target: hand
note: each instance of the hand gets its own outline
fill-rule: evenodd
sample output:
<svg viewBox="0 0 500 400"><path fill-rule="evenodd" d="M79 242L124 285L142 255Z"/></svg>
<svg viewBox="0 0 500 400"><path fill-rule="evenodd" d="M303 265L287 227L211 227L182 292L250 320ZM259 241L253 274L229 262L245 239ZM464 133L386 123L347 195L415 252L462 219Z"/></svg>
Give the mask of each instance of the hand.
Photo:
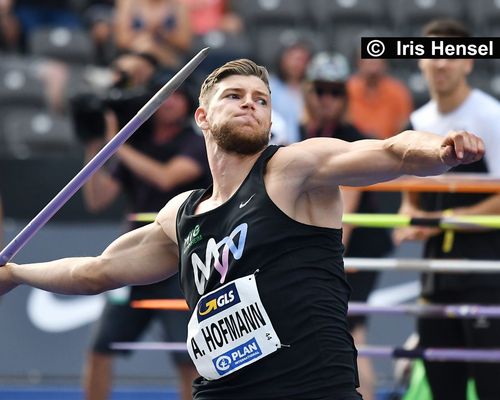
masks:
<svg viewBox="0 0 500 400"><path fill-rule="evenodd" d="M461 164L467 164L475 162L481 159L485 153L484 142L477 136L466 131L460 130L462 131L453 131L449 132L441 144L440 157L444 164L451 167L454 167Z"/></svg>
<svg viewBox="0 0 500 400"><path fill-rule="evenodd" d="M409 227L395 228L392 233L392 239L395 245L399 245L405 241L423 241L428 239L441 233L443 229L436 227L408 226ZM412 207L407 207L400 210L399 214L405 215L409 215L413 217L424 218L437 218L442 217L442 211L428 212L416 209Z"/></svg>
<svg viewBox="0 0 500 400"><path fill-rule="evenodd" d="M0 296L1 296L9 292L13 289L18 286L18 284L14 282L12 277L11 268L16 265L15 264L9 263L4 266L0 268Z"/></svg>
<svg viewBox="0 0 500 400"><path fill-rule="evenodd" d="M439 235L442 231L440 228L428 227L417 227L411 226L409 227L397 228L393 230L392 239L395 245L399 245L405 241L421 241L426 240L433 236Z"/></svg>

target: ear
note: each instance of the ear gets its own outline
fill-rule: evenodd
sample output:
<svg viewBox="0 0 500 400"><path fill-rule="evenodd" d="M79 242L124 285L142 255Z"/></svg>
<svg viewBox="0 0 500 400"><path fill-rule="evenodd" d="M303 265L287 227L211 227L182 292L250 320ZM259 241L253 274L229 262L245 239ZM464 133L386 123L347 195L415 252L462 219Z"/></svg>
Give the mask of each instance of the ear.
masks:
<svg viewBox="0 0 500 400"><path fill-rule="evenodd" d="M209 129L209 125L207 119L207 113L205 108L201 106L196 109L195 114L194 113L196 123L200 129L204 130L208 130Z"/></svg>

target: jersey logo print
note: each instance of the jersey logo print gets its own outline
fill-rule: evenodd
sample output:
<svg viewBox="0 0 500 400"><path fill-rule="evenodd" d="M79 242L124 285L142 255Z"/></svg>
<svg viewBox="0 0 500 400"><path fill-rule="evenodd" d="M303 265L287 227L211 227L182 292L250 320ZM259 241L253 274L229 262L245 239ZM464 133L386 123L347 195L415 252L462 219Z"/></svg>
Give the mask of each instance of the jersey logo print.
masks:
<svg viewBox="0 0 500 400"><path fill-rule="evenodd" d="M239 207L240 209L246 206L252 199L255 195L255 192L247 201L243 202L240 203Z"/></svg>
<svg viewBox="0 0 500 400"><path fill-rule="evenodd" d="M217 243L213 238L208 239L205 255L205 262L203 262L197 254L193 252L191 256L191 260L193 269L195 283L199 294L203 296L208 278L209 280L212 265L218 271L221 276L220 283L223 284L229 267L229 253L231 252L235 260L239 260L243 253L246 241L248 226L246 222L236 227L230 234ZM239 235L237 244L232 241ZM222 248L221 252L218 251Z"/></svg>

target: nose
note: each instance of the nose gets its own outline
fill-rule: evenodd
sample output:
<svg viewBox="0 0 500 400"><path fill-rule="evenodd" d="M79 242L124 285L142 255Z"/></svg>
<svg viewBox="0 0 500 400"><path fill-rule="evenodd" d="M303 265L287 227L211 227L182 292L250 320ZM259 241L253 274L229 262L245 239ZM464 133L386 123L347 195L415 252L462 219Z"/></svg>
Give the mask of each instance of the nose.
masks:
<svg viewBox="0 0 500 400"><path fill-rule="evenodd" d="M255 102L250 93L249 95L245 95L242 99L242 102L241 107L244 108L255 108Z"/></svg>

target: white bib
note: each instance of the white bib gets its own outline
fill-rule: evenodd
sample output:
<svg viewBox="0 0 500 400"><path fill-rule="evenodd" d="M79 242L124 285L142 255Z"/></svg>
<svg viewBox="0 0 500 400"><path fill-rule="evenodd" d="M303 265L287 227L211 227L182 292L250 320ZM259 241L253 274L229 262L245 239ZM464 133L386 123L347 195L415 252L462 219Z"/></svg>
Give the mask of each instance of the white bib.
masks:
<svg viewBox="0 0 500 400"><path fill-rule="evenodd" d="M215 380L228 375L274 352L281 347L281 343L262 304L258 291L254 275L249 275L228 283L200 298L192 315L188 327L187 347L189 354L195 365L200 375L209 380Z"/></svg>

